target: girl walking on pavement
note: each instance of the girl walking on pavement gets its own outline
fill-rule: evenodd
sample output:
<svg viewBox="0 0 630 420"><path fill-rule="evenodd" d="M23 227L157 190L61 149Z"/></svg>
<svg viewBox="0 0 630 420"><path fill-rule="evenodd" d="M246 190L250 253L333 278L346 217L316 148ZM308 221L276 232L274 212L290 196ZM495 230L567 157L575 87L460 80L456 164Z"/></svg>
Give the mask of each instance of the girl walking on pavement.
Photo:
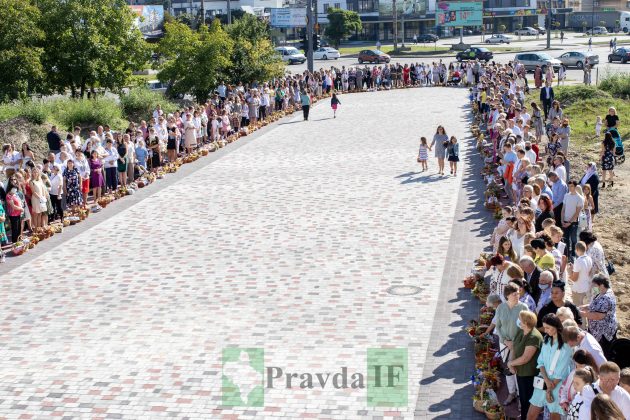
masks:
<svg viewBox="0 0 630 420"><path fill-rule="evenodd" d="M333 109L333 113L335 119L336 117L336 112L338 107L341 103L337 97L336 93L334 93L332 94L331 103L331 108Z"/></svg>
<svg viewBox="0 0 630 420"><path fill-rule="evenodd" d="M447 149L449 165L452 174L456 176L457 166L457 162L459 162L459 145L455 136L451 136Z"/></svg>
<svg viewBox="0 0 630 420"><path fill-rule="evenodd" d="M420 141L421 141L419 148L419 151L417 161L421 164L422 168L422 172L428 170L428 166L427 162L428 158L428 152L429 148L428 146L426 137L421 137Z"/></svg>

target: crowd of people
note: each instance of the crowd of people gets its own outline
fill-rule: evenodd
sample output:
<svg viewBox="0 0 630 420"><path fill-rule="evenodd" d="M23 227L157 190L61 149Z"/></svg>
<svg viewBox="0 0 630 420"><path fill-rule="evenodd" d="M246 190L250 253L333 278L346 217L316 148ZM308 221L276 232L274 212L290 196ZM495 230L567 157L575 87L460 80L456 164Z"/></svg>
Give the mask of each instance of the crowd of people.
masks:
<svg viewBox="0 0 630 420"><path fill-rule="evenodd" d="M503 405L518 404L521 419L535 420L544 412L552 419L630 419L630 369L622 370L612 359L616 356L613 349L618 329L616 297L610 279L614 271L595 232L594 221L599 213L599 190L606 187L606 182L600 183L598 168L605 174L615 168L609 132L621 122L613 107L602 122L603 134L600 162L591 162L584 174L576 174L569 162L571 123L553 93L553 72L542 84L537 80L531 89L539 88L538 101L526 101L525 93L529 88L523 67L519 62L505 65L482 64L478 82L473 87L470 97L481 132L479 147L485 158L488 191L501 191L489 203L501 206L501 218L490 239L492 251L485 280L490 287L486 305L495 309L494 319L484 334L498 341L500 356L504 364L508 395ZM615 186L611 177L608 188Z"/></svg>

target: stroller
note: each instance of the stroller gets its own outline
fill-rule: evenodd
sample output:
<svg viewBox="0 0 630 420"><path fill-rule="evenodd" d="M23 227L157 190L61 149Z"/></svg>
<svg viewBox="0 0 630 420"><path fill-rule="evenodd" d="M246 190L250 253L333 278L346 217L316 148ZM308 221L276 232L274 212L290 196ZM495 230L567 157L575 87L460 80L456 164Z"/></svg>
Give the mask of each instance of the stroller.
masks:
<svg viewBox="0 0 630 420"><path fill-rule="evenodd" d="M454 71L449 79L448 81L447 79L447 85L454 86L458 86L461 81L461 75L459 71Z"/></svg>
<svg viewBox="0 0 630 420"><path fill-rule="evenodd" d="M616 145L614 154L615 164L622 164L625 160L624 147L621 136L616 128L612 128L609 130L614 140Z"/></svg>

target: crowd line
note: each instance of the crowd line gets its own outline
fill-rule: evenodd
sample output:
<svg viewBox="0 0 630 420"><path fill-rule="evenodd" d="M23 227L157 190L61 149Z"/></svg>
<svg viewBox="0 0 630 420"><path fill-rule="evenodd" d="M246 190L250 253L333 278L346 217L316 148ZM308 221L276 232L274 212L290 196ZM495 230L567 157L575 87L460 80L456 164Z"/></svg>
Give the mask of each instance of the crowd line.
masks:
<svg viewBox="0 0 630 420"><path fill-rule="evenodd" d="M621 370L615 362L618 324L616 317L617 302L609 277L615 272L594 232L594 222L599 212L599 188L614 188L614 159L619 153L614 137L621 122L613 107L600 123L601 161L591 163L582 177L573 175L568 157L571 133L570 121L555 97L552 85L556 75L549 70L543 87L536 74L535 86L530 86L524 66L516 61L505 65L475 61L461 63L401 64L323 69L259 83L231 86L221 83L206 103L165 114L158 105L149 119L116 131L103 124L83 138L81 126L64 135L53 126L47 137L49 153L43 160L36 157L26 142L16 151L10 143L3 146L3 169L7 179L0 189L0 239L3 245L9 244L4 225L8 226L13 245L21 241L25 232L32 233L87 208L98 212L107 196L127 193L172 168L228 143L284 115L301 110L306 122L312 102L332 95L331 106L335 115L340 104L337 93L379 91L400 88L467 85L477 125L472 128L479 137L478 149L484 157L488 207L501 209L500 220L490 242L494 252L486 258L485 275L476 277L475 292L485 300L484 319L492 315L488 326L474 331L474 337L488 349L498 342L504 377L509 393L503 404L519 403L521 418L535 419L544 411L553 419L630 418L630 370ZM428 153L434 146L440 175L444 175L444 161L449 160L451 173L456 176L459 148L456 138L447 136L444 127L439 127L432 141L422 138L418 155L423 170L429 170ZM474 398L483 401L490 414L499 410L484 386ZM526 96L530 89L539 89L539 102L527 103ZM603 170L601 186L598 169Z"/></svg>
<svg viewBox="0 0 630 420"><path fill-rule="evenodd" d="M484 159L483 175L486 182L486 206L495 211L499 221L490 240L491 253L481 256L473 274L464 281L484 303L479 320L472 323L469 333L475 338L476 366L474 407L492 418L500 418L509 408L523 419L536 420L540 415L553 419L630 419L630 356L626 339L618 338L617 301L611 281L614 269L596 235L596 220L600 211L599 188L614 188L613 171L618 150L612 136L618 136L620 118L612 107L594 134L600 141L600 161L590 163L584 173L575 173L568 158L571 134L570 120L555 97L552 85L555 75L550 72L544 86L536 80L535 100L526 100L526 92L530 89L522 63L510 63L505 65L485 64L470 96L476 123L472 129L478 140L477 148ZM499 400L498 392L506 389L506 397ZM604 173L600 183L599 169Z"/></svg>

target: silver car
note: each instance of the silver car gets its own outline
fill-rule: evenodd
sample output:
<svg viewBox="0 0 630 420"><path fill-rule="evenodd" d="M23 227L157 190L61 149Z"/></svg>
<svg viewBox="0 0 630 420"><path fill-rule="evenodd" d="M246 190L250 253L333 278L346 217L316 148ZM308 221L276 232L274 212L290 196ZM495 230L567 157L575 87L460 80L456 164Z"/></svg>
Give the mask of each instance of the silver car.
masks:
<svg viewBox="0 0 630 420"><path fill-rule="evenodd" d="M570 67L576 67L581 70L584 66L587 62L589 65L593 66L599 63L599 56L595 54L590 52L576 51L568 51L558 57L558 58L565 66Z"/></svg>
<svg viewBox="0 0 630 420"><path fill-rule="evenodd" d="M556 71L560 67L561 63L558 59L553 58L547 54L542 52L531 52L529 53L520 53L515 55L515 60L523 64L528 71L533 70L538 66L541 66L542 70L546 70L548 64L551 64Z"/></svg>

